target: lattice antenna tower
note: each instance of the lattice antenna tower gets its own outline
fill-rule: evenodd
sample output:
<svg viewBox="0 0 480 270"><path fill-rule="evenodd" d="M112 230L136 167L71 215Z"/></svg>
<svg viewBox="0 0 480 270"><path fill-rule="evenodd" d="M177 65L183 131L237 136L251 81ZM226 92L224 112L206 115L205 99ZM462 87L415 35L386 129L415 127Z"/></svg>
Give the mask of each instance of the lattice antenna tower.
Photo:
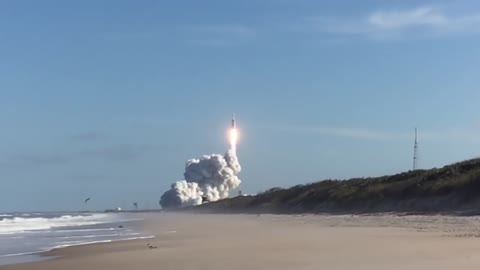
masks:
<svg viewBox="0 0 480 270"><path fill-rule="evenodd" d="M415 139L414 144L413 161L413 170L417 170L418 168L418 143L417 128L415 128Z"/></svg>

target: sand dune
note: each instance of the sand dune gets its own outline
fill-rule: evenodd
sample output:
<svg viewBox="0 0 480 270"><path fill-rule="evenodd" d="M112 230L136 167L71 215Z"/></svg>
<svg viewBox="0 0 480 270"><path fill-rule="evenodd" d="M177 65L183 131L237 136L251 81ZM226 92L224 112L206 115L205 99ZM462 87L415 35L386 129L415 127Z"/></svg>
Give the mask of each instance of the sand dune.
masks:
<svg viewBox="0 0 480 270"><path fill-rule="evenodd" d="M366 269L370 270L379 269L480 269L480 217L422 216L337 216L217 215L171 214L149 214L142 228L157 235L155 239L138 240L74 247L52 251L47 254L58 258L52 260L33 263L4 266L0 269L20 270L93 269L139 270L148 269L193 269L198 270L235 269ZM147 242L159 248L148 249Z"/></svg>

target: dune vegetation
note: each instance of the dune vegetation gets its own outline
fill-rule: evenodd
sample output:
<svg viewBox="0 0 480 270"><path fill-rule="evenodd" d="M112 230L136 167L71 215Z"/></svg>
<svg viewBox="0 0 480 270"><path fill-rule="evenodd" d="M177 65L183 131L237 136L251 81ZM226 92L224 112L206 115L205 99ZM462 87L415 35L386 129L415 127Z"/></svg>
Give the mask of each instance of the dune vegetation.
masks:
<svg viewBox="0 0 480 270"><path fill-rule="evenodd" d="M442 168L437 168L426 170L417 170L386 176L371 178L356 178L348 180L325 180L313 183L285 188L274 188L253 196L240 196L205 204L195 207L196 211L221 212L257 213L369 213L392 212L415 213L445 213L474 214L480 211L480 159L474 159L449 165Z"/></svg>

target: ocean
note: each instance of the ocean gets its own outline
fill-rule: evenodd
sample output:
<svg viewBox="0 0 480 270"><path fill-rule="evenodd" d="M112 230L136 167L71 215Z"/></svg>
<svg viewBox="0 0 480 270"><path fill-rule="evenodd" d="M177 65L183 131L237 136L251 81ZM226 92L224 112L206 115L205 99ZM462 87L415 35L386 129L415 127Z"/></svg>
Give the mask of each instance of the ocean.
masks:
<svg viewBox="0 0 480 270"><path fill-rule="evenodd" d="M123 240L129 240L145 238L152 238L148 234L136 231L134 227L134 221L140 221L138 215L125 213L5 213L0 215L0 265L10 264L45 259L38 254L57 248L94 243L109 242Z"/></svg>

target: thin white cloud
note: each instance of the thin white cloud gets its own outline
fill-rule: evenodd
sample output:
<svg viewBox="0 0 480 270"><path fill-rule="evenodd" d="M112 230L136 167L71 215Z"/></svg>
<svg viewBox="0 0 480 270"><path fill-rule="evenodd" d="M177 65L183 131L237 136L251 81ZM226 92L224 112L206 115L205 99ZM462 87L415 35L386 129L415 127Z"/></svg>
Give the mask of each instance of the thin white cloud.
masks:
<svg viewBox="0 0 480 270"><path fill-rule="evenodd" d="M480 143L480 130L476 129L451 129L443 131L429 131L429 130L419 133L421 134L420 139L426 141L444 141L455 142Z"/></svg>
<svg viewBox="0 0 480 270"><path fill-rule="evenodd" d="M104 139L108 137L107 135L94 131L87 131L89 132L84 132L75 134L71 136L71 139L75 141L79 141L86 142L96 141Z"/></svg>
<svg viewBox="0 0 480 270"><path fill-rule="evenodd" d="M292 132L309 133L317 134L321 135L339 137L344 137L370 140L384 140L401 139L408 138L408 134L394 133L378 130L366 128L346 127L319 126L309 125L279 125L277 126L265 126L263 127L279 130Z"/></svg>
<svg viewBox="0 0 480 270"><path fill-rule="evenodd" d="M29 153L21 154L0 158L0 166L5 167L13 167L17 165L25 166L26 165L34 166L47 165L57 165L75 162L81 159L91 160L118 161L126 161L138 159L149 151L156 147L151 145L122 144L115 145L98 148L92 148L87 150L83 150L75 152L67 152L50 154L48 153Z"/></svg>
<svg viewBox="0 0 480 270"><path fill-rule="evenodd" d="M440 13L436 10L430 7L422 7L416 9L404 11L389 11L391 12L380 11L372 13L368 18L368 22L371 27L379 29L390 30L394 30L403 29L411 27L424 26L437 27L441 27L449 23L449 19L445 15Z"/></svg>
<svg viewBox="0 0 480 270"><path fill-rule="evenodd" d="M191 28L193 31L205 34L216 34L224 35L247 36L251 36L255 31L251 28L244 25L238 24L221 24L217 25L200 25L192 26Z"/></svg>
<svg viewBox="0 0 480 270"><path fill-rule="evenodd" d="M349 137L362 139L377 140L385 140L398 138L398 134L389 133L376 130L369 129L363 128L355 128L333 127L310 127L310 131L321 134L326 135L330 135L344 137Z"/></svg>
<svg viewBox="0 0 480 270"><path fill-rule="evenodd" d="M480 12L467 14L450 14L443 9L432 7L418 7L413 9L403 10L381 10L373 11L366 15L354 18L326 17L324 16L312 17L305 19L307 29L331 34L344 35L360 35L372 38L404 37L409 35L426 36L441 36L455 34L468 34L480 32Z"/></svg>
<svg viewBox="0 0 480 270"><path fill-rule="evenodd" d="M220 24L216 25L200 25L190 26L186 28L186 32L188 32L189 37L188 39L190 43L198 45L209 46L217 46L232 45L240 43L250 39L255 36L256 31L252 28L244 25L238 24Z"/></svg>
<svg viewBox="0 0 480 270"><path fill-rule="evenodd" d="M381 141L396 140L413 140L413 130L397 131L390 131L370 128L350 127L343 127L308 125L277 125L273 126L261 126L265 128L278 130L288 132L294 132L314 134L327 136L351 138L365 140ZM419 137L421 141L453 142L458 141L470 143L480 143L480 129L457 129L435 130L425 130L419 129Z"/></svg>

